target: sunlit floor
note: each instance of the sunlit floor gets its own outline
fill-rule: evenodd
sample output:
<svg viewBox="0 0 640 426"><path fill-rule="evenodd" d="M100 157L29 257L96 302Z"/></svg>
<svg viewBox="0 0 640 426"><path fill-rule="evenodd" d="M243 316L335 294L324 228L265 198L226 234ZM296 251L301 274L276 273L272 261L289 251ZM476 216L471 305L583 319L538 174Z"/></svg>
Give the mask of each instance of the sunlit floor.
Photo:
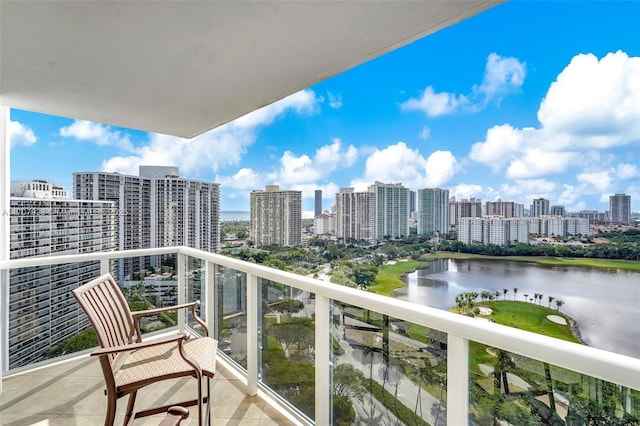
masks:
<svg viewBox="0 0 640 426"><path fill-rule="evenodd" d="M4 378L2 393L0 397L0 425L13 425L18 426L29 425L46 426L50 425L63 426L75 425L82 426L103 425L106 402L104 394L104 383L98 360L94 358L85 357L79 359ZM295 425L258 396L251 397L246 395L245 385L218 363L218 373L212 383L211 425L239 425L256 426L279 425ZM187 394L191 397L196 391L195 380L188 378L182 378L154 385L149 390L139 392L135 408L141 408L151 405L161 405L181 400ZM137 420L134 425L157 425L164 416L160 415ZM192 407L188 418L182 421L181 425L197 425L197 409ZM122 424L126 398L119 400L116 424Z"/></svg>

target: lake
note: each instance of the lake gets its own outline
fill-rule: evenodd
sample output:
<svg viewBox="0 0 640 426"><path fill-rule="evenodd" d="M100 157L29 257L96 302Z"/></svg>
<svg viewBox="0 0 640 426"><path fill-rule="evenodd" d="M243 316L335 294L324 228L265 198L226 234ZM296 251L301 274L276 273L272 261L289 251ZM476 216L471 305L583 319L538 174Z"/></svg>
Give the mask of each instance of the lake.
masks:
<svg viewBox="0 0 640 426"><path fill-rule="evenodd" d="M629 271L613 271L591 268L542 266L537 264L511 261L435 259L429 262L430 267L407 275L407 287L395 291L393 297L442 309L449 309L455 306L455 297L463 292L472 291L480 292L484 290L501 293L499 300L503 299L503 289L508 289L507 300L514 300L513 287L519 288L515 298L523 302L525 293L532 299L534 293L543 293L542 305L548 306L548 295L565 302L559 310L577 321L584 342L591 346L635 357L640 359L640 273ZM550 305L555 309L555 302Z"/></svg>

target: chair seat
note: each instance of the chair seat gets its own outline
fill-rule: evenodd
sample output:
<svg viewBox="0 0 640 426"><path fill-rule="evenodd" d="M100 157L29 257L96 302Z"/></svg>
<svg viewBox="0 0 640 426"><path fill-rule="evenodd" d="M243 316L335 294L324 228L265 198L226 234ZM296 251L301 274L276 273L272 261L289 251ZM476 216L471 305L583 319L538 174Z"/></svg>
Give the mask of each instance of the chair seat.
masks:
<svg viewBox="0 0 640 426"><path fill-rule="evenodd" d="M146 382L150 383L160 380L194 375L193 367L186 363L180 354L176 343L168 343L137 350L131 353L121 365L115 375L115 384L120 392L126 392L128 388L136 389ZM184 344L185 351L188 357L195 361L201 368L204 376L212 377L215 373L217 341L208 337L188 339Z"/></svg>

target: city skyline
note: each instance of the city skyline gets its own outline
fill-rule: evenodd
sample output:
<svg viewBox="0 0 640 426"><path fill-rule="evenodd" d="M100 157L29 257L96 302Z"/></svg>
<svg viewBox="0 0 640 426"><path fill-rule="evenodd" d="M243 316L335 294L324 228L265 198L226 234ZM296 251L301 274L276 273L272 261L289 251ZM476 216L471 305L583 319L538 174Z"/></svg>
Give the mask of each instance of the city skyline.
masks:
<svg viewBox="0 0 640 426"><path fill-rule="evenodd" d="M302 190L304 212L313 212L315 190L322 190L325 211L332 205L340 188L352 187L361 192L374 182L401 183L412 190L440 187L458 199L476 197L485 202L500 199L529 205L533 199L543 197L569 211L608 210L609 196L620 192L631 196L631 211L640 212L640 87L632 82L640 80L640 4L636 2L588 2L577 8L573 2L509 2L297 93L191 140L16 110L11 110L11 181L43 179L70 190L73 172L102 171L135 175L139 165L178 166L184 178L220 183L221 210L249 210L250 191L275 183L285 190Z"/></svg>

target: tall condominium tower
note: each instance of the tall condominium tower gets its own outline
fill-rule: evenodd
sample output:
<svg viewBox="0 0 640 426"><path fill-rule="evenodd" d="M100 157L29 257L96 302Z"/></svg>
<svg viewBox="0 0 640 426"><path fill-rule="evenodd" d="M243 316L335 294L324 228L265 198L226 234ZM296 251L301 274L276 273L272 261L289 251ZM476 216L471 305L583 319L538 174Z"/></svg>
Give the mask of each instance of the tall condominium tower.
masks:
<svg viewBox="0 0 640 426"><path fill-rule="evenodd" d="M552 205L549 210L549 214L564 217L566 214L565 206L561 205Z"/></svg>
<svg viewBox="0 0 640 426"><path fill-rule="evenodd" d="M380 241L387 239L401 239L409 236L409 189L405 187L400 183L394 184L386 184L379 182L375 182L375 184L369 187L369 192L373 192L375 199L375 235L377 240Z"/></svg>
<svg viewBox="0 0 640 426"><path fill-rule="evenodd" d="M315 200L314 209L314 217L317 217L321 215L323 211L322 208L322 190L315 190L314 195L314 202Z"/></svg>
<svg viewBox="0 0 640 426"><path fill-rule="evenodd" d="M342 188L336 195L336 237L345 241L350 239L355 240L364 240L374 244L376 239L375 232L375 195L371 192L354 192L354 188Z"/></svg>
<svg viewBox="0 0 640 426"><path fill-rule="evenodd" d="M118 249L122 250L183 245L211 252L219 251L220 218L219 185L215 183L190 180L179 176L177 167L161 166L139 166L139 176L135 176L104 172L78 172L73 174L75 198L87 200L105 200L112 201L118 213ZM126 275L149 268L153 259L143 258L128 258L121 261L121 274Z"/></svg>
<svg viewBox="0 0 640 426"><path fill-rule="evenodd" d="M459 201L452 199L449 203L449 225L458 225L460 218L467 217L478 218L482 217L482 203L480 199L472 198L470 199L463 199Z"/></svg>
<svg viewBox="0 0 640 426"><path fill-rule="evenodd" d="M277 245L293 247L301 244L302 238L302 191L285 190L281 191L278 185L268 185L265 190L253 190L250 195L250 220L249 239L258 245Z"/></svg>
<svg viewBox="0 0 640 426"><path fill-rule="evenodd" d="M516 210L516 203L507 201L502 201L499 199L493 202L486 202L485 207L485 215L490 216L499 215L497 216L502 216L505 218L517 217Z"/></svg>
<svg viewBox="0 0 640 426"><path fill-rule="evenodd" d="M435 188L422 189L417 191L417 235L430 235L434 233L445 234L449 233L449 191L444 189Z"/></svg>
<svg viewBox="0 0 640 426"><path fill-rule="evenodd" d="M78 254L115 250L117 213L112 202L71 200L66 190L45 181L36 180L29 182L12 182L10 195L10 259ZM71 291L100 274L100 261L86 262L12 269L8 275L8 311L9 367L13 368L43 360L48 349L90 327L90 323L73 298Z"/></svg>
<svg viewBox="0 0 640 426"><path fill-rule="evenodd" d="M609 218L610 222L624 224L630 224L631 216L631 196L624 194L614 194L609 197Z"/></svg>
<svg viewBox="0 0 640 426"><path fill-rule="evenodd" d="M538 198L533 200L533 202L530 207L530 217L540 217L549 214L550 207L549 200L544 198Z"/></svg>

